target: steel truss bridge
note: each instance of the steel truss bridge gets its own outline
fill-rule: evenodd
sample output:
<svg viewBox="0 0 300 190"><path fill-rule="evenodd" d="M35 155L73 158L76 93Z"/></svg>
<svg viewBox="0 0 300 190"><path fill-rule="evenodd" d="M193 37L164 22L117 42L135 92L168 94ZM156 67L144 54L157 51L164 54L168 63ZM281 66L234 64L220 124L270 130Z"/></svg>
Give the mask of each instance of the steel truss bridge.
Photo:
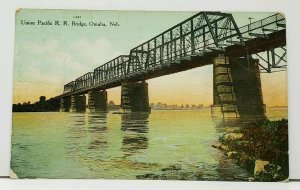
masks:
<svg viewBox="0 0 300 190"><path fill-rule="evenodd" d="M201 66L212 64L212 59L218 55L223 54L232 58L245 57L250 57L259 58L261 71L269 73L286 70L286 21L282 14L276 14L241 27L237 25L232 14L219 12L200 12L132 49L130 51L129 55L122 55L94 69L94 71L88 73L65 85L63 94L55 98L60 98L72 95L82 94L95 89L106 89L120 86L123 81L140 81L179 72Z"/></svg>

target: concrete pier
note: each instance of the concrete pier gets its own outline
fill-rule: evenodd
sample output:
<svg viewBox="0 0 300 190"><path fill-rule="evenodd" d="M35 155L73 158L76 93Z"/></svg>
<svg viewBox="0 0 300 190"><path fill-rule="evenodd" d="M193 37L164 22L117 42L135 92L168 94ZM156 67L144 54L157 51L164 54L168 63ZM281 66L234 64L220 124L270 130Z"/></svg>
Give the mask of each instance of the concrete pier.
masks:
<svg viewBox="0 0 300 190"><path fill-rule="evenodd" d="M260 118L265 117L265 113L264 108L262 95L261 86L260 74L258 64L258 60L250 58L230 58L220 55L213 60L213 99L214 103L211 107L212 116L222 116L226 118L229 117L254 118Z"/></svg>
<svg viewBox="0 0 300 190"><path fill-rule="evenodd" d="M125 111L138 112L149 112L150 110L149 105L148 88L148 84L144 81L143 81L139 83L135 82L124 82L122 83L121 92L121 106Z"/></svg>
<svg viewBox="0 0 300 190"><path fill-rule="evenodd" d="M86 107L85 108L86 103L86 99L85 95L73 95L75 96L71 96L71 101L70 112L84 112Z"/></svg>
<svg viewBox="0 0 300 190"><path fill-rule="evenodd" d="M100 90L102 91L96 90L92 91L89 91L88 96L88 108L89 112L107 112L107 107L108 109L107 102L107 91L105 90Z"/></svg>
<svg viewBox="0 0 300 190"><path fill-rule="evenodd" d="M60 112L69 112L70 110L71 102L71 98L69 97L63 97L65 98L61 98L60 101L60 110L59 108Z"/></svg>

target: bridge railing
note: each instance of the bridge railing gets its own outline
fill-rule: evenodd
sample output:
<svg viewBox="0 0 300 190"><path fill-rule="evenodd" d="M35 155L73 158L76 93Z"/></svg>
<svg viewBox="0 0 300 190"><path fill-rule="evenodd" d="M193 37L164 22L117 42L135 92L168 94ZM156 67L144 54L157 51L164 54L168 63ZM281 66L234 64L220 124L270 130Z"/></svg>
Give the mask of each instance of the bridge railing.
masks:
<svg viewBox="0 0 300 190"><path fill-rule="evenodd" d="M225 43L227 39L232 38L232 36L240 36L237 26L231 14L216 12L201 12L180 23L142 44L134 48L130 52L130 59L127 71L129 74L160 65L169 64L173 61L180 60L197 53L202 53L209 48L215 48L221 46Z"/></svg>
<svg viewBox="0 0 300 190"><path fill-rule="evenodd" d="M75 81L72 81L68 83L69 84L64 85L64 93L63 91L64 94L67 93L74 91L75 83Z"/></svg>
<svg viewBox="0 0 300 190"><path fill-rule="evenodd" d="M129 56L127 55L122 55L94 69L94 85L100 84L111 80L125 76L126 72L127 64L128 66Z"/></svg>
<svg viewBox="0 0 300 190"><path fill-rule="evenodd" d="M244 40L252 39L253 38L253 34L267 34L281 30L285 29L286 21L283 15L279 13L272 15L263 19L259 20L243 26L239 28L239 30ZM238 39L238 36L236 36L235 39Z"/></svg>

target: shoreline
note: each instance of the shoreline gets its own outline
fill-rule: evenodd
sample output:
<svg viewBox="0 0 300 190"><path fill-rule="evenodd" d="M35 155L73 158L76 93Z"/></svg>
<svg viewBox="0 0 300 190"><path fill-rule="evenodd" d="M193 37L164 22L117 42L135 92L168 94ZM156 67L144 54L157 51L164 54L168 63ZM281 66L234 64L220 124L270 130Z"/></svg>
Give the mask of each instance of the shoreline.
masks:
<svg viewBox="0 0 300 190"><path fill-rule="evenodd" d="M249 181L287 181L289 177L288 158L288 120L286 119L272 121L268 120L262 120L255 123L247 124L230 132L223 133L212 147L220 150L228 157L234 160L236 164L248 170L253 175Z"/></svg>

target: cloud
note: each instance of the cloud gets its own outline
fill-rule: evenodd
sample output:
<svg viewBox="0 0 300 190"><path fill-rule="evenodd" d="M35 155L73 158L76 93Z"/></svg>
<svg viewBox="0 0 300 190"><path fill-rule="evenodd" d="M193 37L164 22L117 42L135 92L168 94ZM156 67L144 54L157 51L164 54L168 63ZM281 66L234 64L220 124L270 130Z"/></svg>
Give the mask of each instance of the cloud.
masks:
<svg viewBox="0 0 300 190"><path fill-rule="evenodd" d="M79 53L75 55L82 57L80 58L87 60L91 63L96 64L103 64L110 60L111 60L120 55L121 53L115 50L115 49L108 40L104 39L99 39L95 41L91 42L85 39L81 39L73 44L72 45L71 47L73 51Z"/></svg>
<svg viewBox="0 0 300 190"><path fill-rule="evenodd" d="M54 75L67 83L68 82L75 79L88 72L92 72L95 68L120 55L121 53L114 50L114 48L108 40L103 39L99 39L95 41L89 41L85 39L81 39L70 44L66 44L58 40L50 39L45 41L39 42L25 41L19 44L16 49L15 64L15 70L18 75L17 77L23 80L27 80L27 77L32 78L33 76L25 75L35 68L42 76L37 76L36 80L43 80L42 75Z"/></svg>
<svg viewBox="0 0 300 190"><path fill-rule="evenodd" d="M33 101L37 97L39 92L53 96L59 95L63 89L63 85L79 77L88 72L92 72L97 67L122 54L116 50L107 39L100 39L93 41L89 41L85 39L80 39L68 44L62 41L54 39L48 39L43 41L23 41L16 44L14 72L14 97L15 101L22 101L27 99ZM29 97L31 93L33 97Z"/></svg>

